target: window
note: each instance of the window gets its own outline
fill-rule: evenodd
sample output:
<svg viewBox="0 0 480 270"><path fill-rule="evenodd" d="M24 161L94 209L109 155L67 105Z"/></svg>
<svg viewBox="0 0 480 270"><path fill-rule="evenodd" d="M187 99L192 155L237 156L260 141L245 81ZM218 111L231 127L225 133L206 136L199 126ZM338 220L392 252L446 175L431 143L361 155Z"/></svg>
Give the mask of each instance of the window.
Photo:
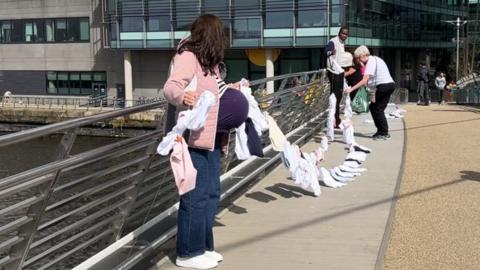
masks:
<svg viewBox="0 0 480 270"><path fill-rule="evenodd" d="M293 10L292 1L288 0L266 0L266 17L265 15L266 28L289 28L293 26Z"/></svg>
<svg viewBox="0 0 480 270"><path fill-rule="evenodd" d="M69 83L68 72L58 72L57 75L57 93L60 95L68 95L69 85Z"/></svg>
<svg viewBox="0 0 480 270"><path fill-rule="evenodd" d="M204 13L208 13L215 14L221 18L225 23L228 22L229 14L229 1L227 0L203 0L202 3L202 12Z"/></svg>
<svg viewBox="0 0 480 270"><path fill-rule="evenodd" d="M84 19L80 19L80 40L83 41L89 41L90 37L90 32L89 19L87 18L82 18Z"/></svg>
<svg viewBox="0 0 480 270"><path fill-rule="evenodd" d="M103 72L97 72L93 73L93 81L100 82L105 82L106 80L106 74Z"/></svg>
<svg viewBox="0 0 480 270"><path fill-rule="evenodd" d="M45 21L46 31L46 40L47 42L51 42L55 41L54 36L54 20L48 19Z"/></svg>
<svg viewBox="0 0 480 270"><path fill-rule="evenodd" d="M71 72L69 75L69 94L72 95L80 95L81 91L81 84L80 77L80 73L76 72Z"/></svg>
<svg viewBox="0 0 480 270"><path fill-rule="evenodd" d="M37 33L37 29L34 26L32 22L26 22L25 25L25 41L28 42L34 42L36 38Z"/></svg>
<svg viewBox="0 0 480 270"><path fill-rule="evenodd" d="M143 17L123 17L121 21L120 22L120 31L123 32L143 32Z"/></svg>
<svg viewBox="0 0 480 270"><path fill-rule="evenodd" d="M118 0L117 3L118 7L117 8L119 14L123 14L120 22L120 32L143 32L144 30L143 23L144 25L143 12L143 0Z"/></svg>
<svg viewBox="0 0 480 270"><path fill-rule="evenodd" d="M167 16L153 16L148 18L147 25L147 32L149 32L170 31L170 18Z"/></svg>
<svg viewBox="0 0 480 270"><path fill-rule="evenodd" d="M23 42L23 38L24 38L23 34L24 30L23 22L20 20L16 20L12 21L12 34L11 41L14 42Z"/></svg>
<svg viewBox="0 0 480 270"><path fill-rule="evenodd" d="M202 3L202 8L204 13L216 13L220 11L228 11L228 0L203 0Z"/></svg>
<svg viewBox="0 0 480 270"><path fill-rule="evenodd" d="M4 21L2 22L1 23L1 31L2 43L10 43L11 41L11 36L12 26L10 21Z"/></svg>
<svg viewBox="0 0 480 270"><path fill-rule="evenodd" d="M24 24L24 41L27 42L44 42L45 40L45 22L42 20L35 20L33 21L25 21Z"/></svg>
<svg viewBox="0 0 480 270"><path fill-rule="evenodd" d="M94 84L99 85L106 85L106 73L97 71L95 72L77 72L55 71L50 71L46 73L47 81L47 94L58 95L92 95L92 91Z"/></svg>
<svg viewBox="0 0 480 270"><path fill-rule="evenodd" d="M45 42L46 33L45 32L45 21L43 20L34 20L33 22L33 26L36 32L35 41L36 42Z"/></svg>
<svg viewBox="0 0 480 270"><path fill-rule="evenodd" d="M56 79L57 81L57 73L55 72L47 72L47 94L57 94Z"/></svg>
<svg viewBox="0 0 480 270"><path fill-rule="evenodd" d="M57 19L37 19L15 20L10 20L0 21L0 43L32 43L55 42L89 42L90 34L89 18L59 18Z"/></svg>
<svg viewBox="0 0 480 270"><path fill-rule="evenodd" d="M234 38L241 39L261 38L261 32L262 31L260 18L244 18L240 19L235 19L233 23L233 34Z"/></svg>
<svg viewBox="0 0 480 270"><path fill-rule="evenodd" d="M78 40L80 40L80 20L78 19L70 19L68 20L67 21L67 31L66 36L67 36L66 40L72 42Z"/></svg>
<svg viewBox="0 0 480 270"><path fill-rule="evenodd" d="M298 10L297 23L297 27L318 27L327 25L328 12L327 11L327 0L320 0L322 1L314 0L298 0Z"/></svg>
<svg viewBox="0 0 480 270"><path fill-rule="evenodd" d="M261 4L261 0L232 0L232 3L234 12L236 17L242 16L260 16L261 14L262 9Z"/></svg>
<svg viewBox="0 0 480 270"><path fill-rule="evenodd" d="M90 95L92 92L92 74L90 73L81 73L81 94L84 95Z"/></svg>
<svg viewBox="0 0 480 270"><path fill-rule="evenodd" d="M232 35L234 39L249 39L253 40L254 44L247 44L250 46L258 46L259 39L263 30L262 27L262 12L261 0L232 0L232 9L234 13L232 23Z"/></svg>
<svg viewBox="0 0 480 270"><path fill-rule="evenodd" d="M180 31L188 31L193 21L197 18L199 14L199 10L198 1L194 2L190 0L175 0L175 17L176 25L175 30Z"/></svg>
<svg viewBox="0 0 480 270"><path fill-rule="evenodd" d="M343 22L343 15L344 11L343 6L337 5L335 5L331 7L332 12L331 17L331 25L334 26L341 26Z"/></svg>
<svg viewBox="0 0 480 270"><path fill-rule="evenodd" d="M55 21L55 25L54 38L56 42L63 42L67 41L67 27L66 20L64 19L56 19Z"/></svg>
<svg viewBox="0 0 480 270"><path fill-rule="evenodd" d="M147 15L147 32L171 31L170 5L169 1L161 0L147 0L147 9L146 7Z"/></svg>

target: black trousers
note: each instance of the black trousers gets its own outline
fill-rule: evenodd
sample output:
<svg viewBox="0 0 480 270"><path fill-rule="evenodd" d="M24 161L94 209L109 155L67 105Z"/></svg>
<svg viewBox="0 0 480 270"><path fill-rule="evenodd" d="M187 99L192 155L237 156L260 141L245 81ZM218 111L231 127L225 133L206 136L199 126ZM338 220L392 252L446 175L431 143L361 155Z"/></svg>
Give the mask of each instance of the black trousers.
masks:
<svg viewBox="0 0 480 270"><path fill-rule="evenodd" d="M391 95L394 91L395 87L395 83L390 83L386 84L382 84L378 85L376 90L375 97L375 102L370 104L369 108L375 125L377 129L377 134L384 135L388 135L388 124L384 112L388 104Z"/></svg>
<svg viewBox="0 0 480 270"><path fill-rule="evenodd" d="M344 73L338 74L334 74L330 72L329 71L328 76L330 81L331 91L330 93L334 93L336 100L335 121L335 126L337 126L340 124L341 120L339 116L340 114L340 103L343 95L344 83Z"/></svg>
<svg viewBox="0 0 480 270"><path fill-rule="evenodd" d="M444 88L437 88L438 94L438 102L440 105L443 100L444 100L443 95Z"/></svg>

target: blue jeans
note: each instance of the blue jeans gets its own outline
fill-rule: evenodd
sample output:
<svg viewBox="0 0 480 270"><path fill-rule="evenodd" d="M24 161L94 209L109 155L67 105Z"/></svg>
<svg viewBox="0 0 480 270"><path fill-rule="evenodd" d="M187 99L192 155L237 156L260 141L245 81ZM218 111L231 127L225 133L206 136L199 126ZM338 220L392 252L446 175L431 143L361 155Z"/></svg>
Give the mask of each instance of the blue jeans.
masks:
<svg viewBox="0 0 480 270"><path fill-rule="evenodd" d="M214 251L213 225L218 206L220 194L220 151L219 142L213 151L189 148L189 150L193 164L197 171L196 185L195 189L185 194L180 197L180 206L178 211L177 224L177 231L176 251L178 257L191 257L203 254L206 250L210 251ZM220 135L217 133L217 143L219 140Z"/></svg>

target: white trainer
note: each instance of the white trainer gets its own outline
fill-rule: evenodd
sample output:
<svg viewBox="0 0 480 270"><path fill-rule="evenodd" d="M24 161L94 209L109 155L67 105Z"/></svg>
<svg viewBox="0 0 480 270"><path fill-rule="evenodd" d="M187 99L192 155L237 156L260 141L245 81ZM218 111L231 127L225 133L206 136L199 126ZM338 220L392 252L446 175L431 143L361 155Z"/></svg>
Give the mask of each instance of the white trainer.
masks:
<svg viewBox="0 0 480 270"><path fill-rule="evenodd" d="M209 269L214 268L218 266L218 262L212 259L204 254L193 257L189 257L187 258L177 257L176 260L176 265L180 267L183 267L197 269Z"/></svg>
<svg viewBox="0 0 480 270"><path fill-rule="evenodd" d="M223 256L219 253L215 251L205 251L205 254L204 255L212 259L217 261L218 262L224 261L223 260Z"/></svg>

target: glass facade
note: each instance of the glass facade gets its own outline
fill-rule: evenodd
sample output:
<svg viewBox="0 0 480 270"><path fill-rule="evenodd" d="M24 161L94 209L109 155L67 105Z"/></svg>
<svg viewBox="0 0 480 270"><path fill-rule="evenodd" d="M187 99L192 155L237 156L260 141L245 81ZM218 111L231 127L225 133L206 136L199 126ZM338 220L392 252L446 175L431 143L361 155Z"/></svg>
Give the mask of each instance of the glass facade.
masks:
<svg viewBox="0 0 480 270"><path fill-rule="evenodd" d="M384 47L405 47L430 48L453 47L451 40L453 32L451 27L442 21L449 20L453 20L459 17L464 18L467 14L467 7L464 1L440 0L424 0L408 1L402 0L368 1L348 0L347 19L347 24L350 28L350 36L347 42L351 45L362 45Z"/></svg>
<svg viewBox="0 0 480 270"><path fill-rule="evenodd" d="M318 46L325 43L330 35L335 35L338 31L338 27L345 23L345 12L346 6L343 0L174 0L170 1L160 0L105 0L105 19L109 29L109 43L112 48L174 48L180 39L187 35L190 24L202 13L212 13L222 18L226 26L230 31L230 43L233 48L283 47L285 48Z"/></svg>
<svg viewBox="0 0 480 270"><path fill-rule="evenodd" d="M33 19L11 20L0 20L0 43L48 43L89 42L90 38L90 31L89 18L57 18L53 19Z"/></svg>
<svg viewBox="0 0 480 270"><path fill-rule="evenodd" d="M170 0L104 0L106 22L109 27L110 47L115 48L174 48L178 41L188 34L189 26L197 16L203 13L214 13L224 20L226 27L230 29L230 41L232 48L247 48L270 47L280 48L307 47L323 47L329 38L336 35L341 25L348 25L351 29L348 45L361 45L384 47L429 47L433 48L452 47L451 40L452 30L440 21L454 19L458 16L463 18L467 16L467 1L455 0Z"/></svg>

